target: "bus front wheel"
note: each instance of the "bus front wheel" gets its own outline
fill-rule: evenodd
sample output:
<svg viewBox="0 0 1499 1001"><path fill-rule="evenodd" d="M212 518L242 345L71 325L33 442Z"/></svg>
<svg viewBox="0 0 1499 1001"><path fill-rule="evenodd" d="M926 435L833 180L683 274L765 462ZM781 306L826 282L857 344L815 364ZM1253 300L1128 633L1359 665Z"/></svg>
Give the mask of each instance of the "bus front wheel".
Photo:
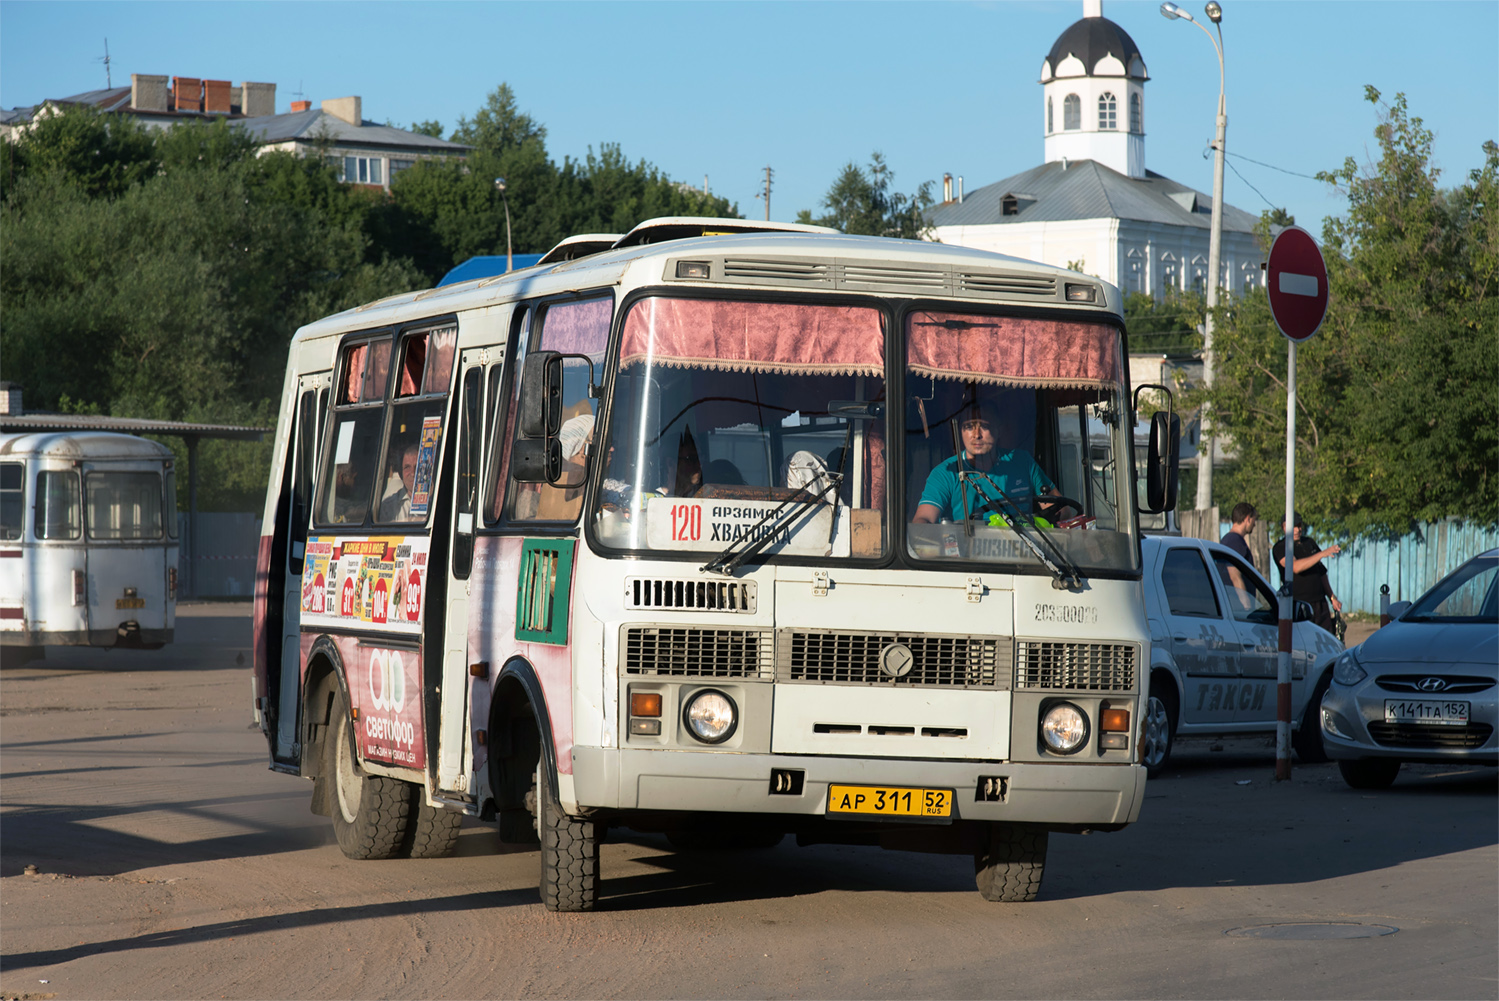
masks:
<svg viewBox="0 0 1499 1001"><path fill-rule="evenodd" d="M595 910L599 875L599 831L596 821L571 817L563 811L553 789L549 770L543 757L536 774L535 799L541 863L540 886L542 900L546 909L555 912L581 912Z"/></svg>
<svg viewBox="0 0 1499 1001"><path fill-rule="evenodd" d="M353 734L347 710L339 697L332 707L332 731L324 741L325 773L334 784L331 815L337 842L347 858L363 860L392 858L401 853L412 813L411 796L408 784L392 778L365 774L359 767L354 751Z"/></svg>
<svg viewBox="0 0 1499 1001"><path fill-rule="evenodd" d="M984 899L996 902L1029 902L1035 900L1040 888L1048 846L1049 832L1043 829L1000 823L990 823L984 840L975 854L976 885Z"/></svg>

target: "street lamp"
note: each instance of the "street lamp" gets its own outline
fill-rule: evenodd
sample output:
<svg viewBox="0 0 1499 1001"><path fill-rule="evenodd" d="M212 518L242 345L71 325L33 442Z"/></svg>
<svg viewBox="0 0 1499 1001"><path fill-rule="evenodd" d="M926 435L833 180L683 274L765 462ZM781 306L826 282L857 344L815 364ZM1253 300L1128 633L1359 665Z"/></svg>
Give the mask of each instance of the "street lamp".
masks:
<svg viewBox="0 0 1499 1001"><path fill-rule="evenodd" d="M1214 379L1214 353L1213 349L1214 311L1218 304L1219 273L1221 254L1226 118L1224 90L1224 61L1221 34L1222 7L1216 2L1207 2L1204 12L1217 29L1217 37L1187 12L1170 1L1160 7L1162 15L1169 19L1184 19L1200 27L1213 43L1220 67L1220 88L1216 126L1213 203L1211 219L1207 293L1203 359L1204 363L1204 386L1211 389ZM1214 441L1209 435L1206 441L1206 449L1199 455L1196 508L1201 510L1211 507ZM1206 436L1207 410L1204 404L1203 427Z"/></svg>
<svg viewBox="0 0 1499 1001"><path fill-rule="evenodd" d="M501 196L505 211L507 242L507 252L506 256L507 262L506 272L508 273L513 270L513 255L511 235L511 222L506 191L506 179L498 176L494 181L494 186Z"/></svg>

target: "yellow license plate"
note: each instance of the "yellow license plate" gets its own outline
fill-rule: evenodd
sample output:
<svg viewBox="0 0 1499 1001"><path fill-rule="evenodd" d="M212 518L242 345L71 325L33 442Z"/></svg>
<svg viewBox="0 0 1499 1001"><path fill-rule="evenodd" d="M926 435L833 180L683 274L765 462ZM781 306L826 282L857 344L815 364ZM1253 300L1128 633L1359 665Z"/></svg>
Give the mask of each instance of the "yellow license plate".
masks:
<svg viewBox="0 0 1499 1001"><path fill-rule="evenodd" d="M115 604L117 609L137 609L145 607L145 600L140 598L121 598L116 600Z"/></svg>
<svg viewBox="0 0 1499 1001"><path fill-rule="evenodd" d="M890 817L951 818L953 795L952 790L897 787L878 787L838 785L829 786L828 813L855 814Z"/></svg>

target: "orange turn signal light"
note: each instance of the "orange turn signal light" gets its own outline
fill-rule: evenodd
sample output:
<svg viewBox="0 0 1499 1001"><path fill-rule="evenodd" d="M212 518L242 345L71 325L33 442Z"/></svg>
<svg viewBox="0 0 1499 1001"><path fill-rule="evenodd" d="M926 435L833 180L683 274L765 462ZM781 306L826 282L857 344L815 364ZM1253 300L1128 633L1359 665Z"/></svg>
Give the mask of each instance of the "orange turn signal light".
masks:
<svg viewBox="0 0 1499 1001"><path fill-rule="evenodd" d="M630 715L640 717L661 717L661 695L657 693L630 693Z"/></svg>
<svg viewBox="0 0 1499 1001"><path fill-rule="evenodd" d="M1102 709L1100 725L1102 732L1129 732L1129 710L1120 708Z"/></svg>

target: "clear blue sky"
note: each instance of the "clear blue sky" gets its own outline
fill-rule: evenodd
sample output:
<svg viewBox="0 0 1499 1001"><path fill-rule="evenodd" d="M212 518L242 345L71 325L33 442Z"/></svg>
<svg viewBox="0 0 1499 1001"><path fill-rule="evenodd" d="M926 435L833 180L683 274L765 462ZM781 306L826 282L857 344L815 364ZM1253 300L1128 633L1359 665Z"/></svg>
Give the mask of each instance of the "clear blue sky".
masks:
<svg viewBox="0 0 1499 1001"><path fill-rule="evenodd" d="M763 166L775 169L771 216L789 220L803 207L820 213L822 197L844 163L883 151L903 192L931 179L938 198L943 171L963 176L967 192L1042 162L1041 62L1059 33L1083 14L1081 0L1061 2L591 3L47 2L4 0L0 4L0 106L12 108L105 86L103 49L107 36L115 85L128 85L131 72L275 82L279 112L300 93L310 100L360 94L366 119L402 124L437 118L449 131L461 115L472 115L497 83L509 82L522 108L546 126L551 157L580 156L603 142L619 142L630 159L648 159L677 180L709 185L750 217L763 218ZM1230 161L1225 198L1247 212L1282 205L1313 233L1345 204L1323 184L1235 158L1234 153L1304 176L1370 157L1377 116L1362 94L1369 83L1391 98L1400 90L1436 135L1435 161L1453 185L1481 163L1481 143L1499 137L1499 2L1367 2L1224 0ZM1197 27L1160 16L1157 3L1105 0L1103 12L1135 38L1152 76L1146 88L1147 167L1210 193L1212 162L1201 155L1212 134L1218 79L1212 45ZM1198 0L1182 5L1200 17Z"/></svg>

